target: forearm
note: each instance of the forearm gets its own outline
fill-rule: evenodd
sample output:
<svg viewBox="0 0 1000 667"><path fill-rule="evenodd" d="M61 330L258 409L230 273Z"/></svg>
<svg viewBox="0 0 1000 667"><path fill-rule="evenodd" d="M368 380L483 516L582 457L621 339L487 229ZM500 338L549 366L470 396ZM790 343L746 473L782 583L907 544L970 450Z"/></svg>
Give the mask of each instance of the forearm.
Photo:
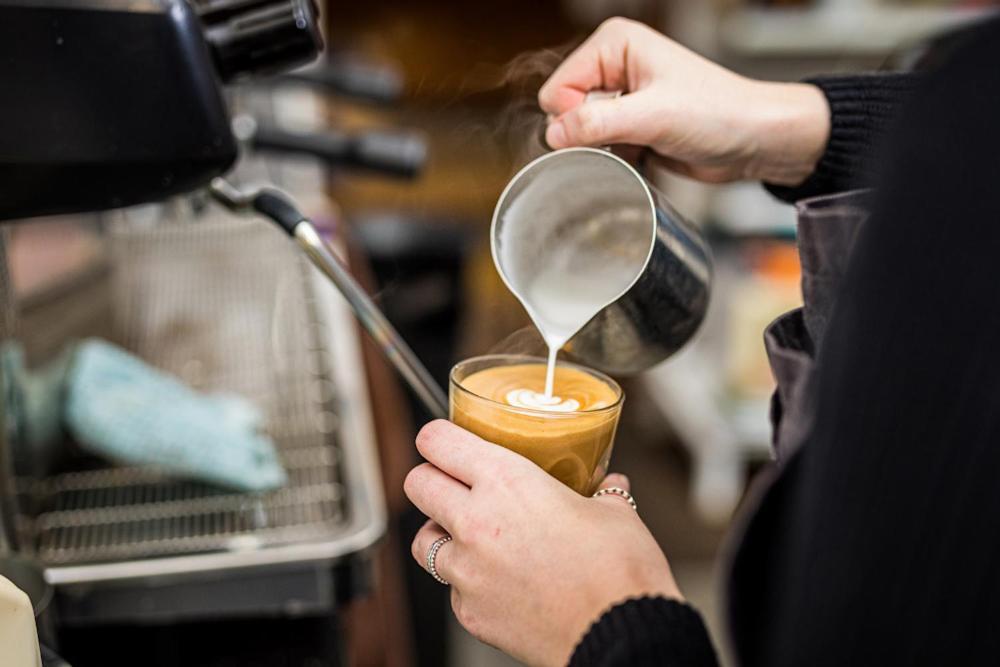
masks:
<svg viewBox="0 0 1000 667"><path fill-rule="evenodd" d="M698 612L687 604L661 597L644 597L623 602L604 613L590 628L575 649L570 660L570 667L636 667L670 665L676 667L713 667L718 664L708 633Z"/></svg>
<svg viewBox="0 0 1000 667"><path fill-rule="evenodd" d="M827 137L810 173L801 181L765 175L762 178L771 194L790 202L809 197L871 186L877 171L877 152L884 137L921 75L910 73L886 73L814 78L807 82L821 92L827 105ZM797 154L790 150L791 159L815 149L813 144L806 144Z"/></svg>

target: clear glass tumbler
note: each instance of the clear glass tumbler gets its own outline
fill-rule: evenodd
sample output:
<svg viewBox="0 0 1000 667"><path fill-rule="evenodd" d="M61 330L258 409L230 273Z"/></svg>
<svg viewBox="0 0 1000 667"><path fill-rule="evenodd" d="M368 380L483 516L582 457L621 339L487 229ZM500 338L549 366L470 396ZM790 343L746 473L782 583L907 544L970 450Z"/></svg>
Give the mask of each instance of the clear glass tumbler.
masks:
<svg viewBox="0 0 1000 667"><path fill-rule="evenodd" d="M526 376L523 388L539 392L543 391L545 359L520 355L491 355L471 358L454 366L450 376L450 420L486 440L513 450L531 460L557 479L580 494L590 495L606 475L624 395L619 385L606 375L578 365L561 362L556 367L556 387L559 394L560 373L568 373L572 369L583 373L610 390L615 400L573 412L558 412L518 407L476 394L462 385L473 374L499 367L523 365L532 372Z"/></svg>

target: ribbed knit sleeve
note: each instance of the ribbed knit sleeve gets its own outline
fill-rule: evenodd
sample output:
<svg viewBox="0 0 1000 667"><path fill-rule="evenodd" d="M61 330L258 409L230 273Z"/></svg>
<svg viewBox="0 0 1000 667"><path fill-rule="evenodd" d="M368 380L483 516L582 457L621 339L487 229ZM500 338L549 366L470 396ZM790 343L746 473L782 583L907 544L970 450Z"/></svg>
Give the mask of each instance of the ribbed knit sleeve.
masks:
<svg viewBox="0 0 1000 667"><path fill-rule="evenodd" d="M697 611L689 605L661 597L644 597L625 601L607 611L591 627L575 649L569 663L569 667L662 667L714 667L718 664L716 656L703 621Z"/></svg>
<svg viewBox="0 0 1000 667"><path fill-rule="evenodd" d="M921 77L918 73L886 73L823 77L806 80L822 90L828 102L831 113L831 132L825 151L811 176L798 186L790 187L764 184L770 192L784 201L792 202L809 197L845 191L872 185L878 169L877 151L882 139L893 122L900 108Z"/></svg>

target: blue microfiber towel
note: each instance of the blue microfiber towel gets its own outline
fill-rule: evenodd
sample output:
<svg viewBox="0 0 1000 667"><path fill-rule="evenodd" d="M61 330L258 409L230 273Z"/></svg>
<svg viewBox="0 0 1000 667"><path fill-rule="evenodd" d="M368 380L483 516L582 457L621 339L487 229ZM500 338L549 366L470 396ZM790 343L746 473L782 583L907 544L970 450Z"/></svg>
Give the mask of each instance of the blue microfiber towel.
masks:
<svg viewBox="0 0 1000 667"><path fill-rule="evenodd" d="M64 389L63 423L83 448L103 457L130 464L152 464L182 476L196 478L241 490L266 491L283 485L288 480L271 440L261 432L262 416L253 406L240 397L228 395L202 395L114 345L91 338L76 346Z"/></svg>

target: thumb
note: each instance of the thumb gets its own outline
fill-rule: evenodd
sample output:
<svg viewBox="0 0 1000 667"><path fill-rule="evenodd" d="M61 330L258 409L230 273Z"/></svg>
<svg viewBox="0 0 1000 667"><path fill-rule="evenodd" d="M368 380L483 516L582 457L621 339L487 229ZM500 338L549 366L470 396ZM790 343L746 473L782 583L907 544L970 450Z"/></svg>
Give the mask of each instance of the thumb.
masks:
<svg viewBox="0 0 1000 667"><path fill-rule="evenodd" d="M582 103L552 120L547 128L545 138L549 146L554 149L575 146L596 146L621 143L643 145L643 138L651 134L651 129L648 125L649 121L643 122L643 117L649 109L642 91L611 99L596 99Z"/></svg>
<svg viewBox="0 0 1000 667"><path fill-rule="evenodd" d="M607 475L604 479L598 486L599 489L614 487L620 488L626 491L631 491L629 478L622 473L612 473Z"/></svg>

